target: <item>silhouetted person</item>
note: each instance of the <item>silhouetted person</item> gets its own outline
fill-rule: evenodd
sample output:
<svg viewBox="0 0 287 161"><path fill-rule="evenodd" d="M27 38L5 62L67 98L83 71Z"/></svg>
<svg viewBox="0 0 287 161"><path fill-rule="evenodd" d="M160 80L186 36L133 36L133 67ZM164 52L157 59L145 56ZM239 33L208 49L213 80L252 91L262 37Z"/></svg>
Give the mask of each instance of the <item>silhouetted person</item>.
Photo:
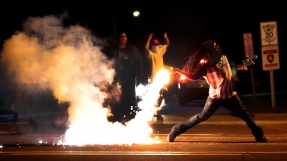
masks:
<svg viewBox="0 0 287 161"><path fill-rule="evenodd" d="M134 118L135 114L134 111L137 107L136 94L136 83L137 79L141 78L143 75L142 69L143 63L142 57L138 49L129 42L127 36L125 32L121 32L119 35L116 48L114 52L113 58L117 61L115 61L115 72L116 70L115 79L115 83L119 83L121 87L121 96L119 101L111 105L111 111L114 116L109 118L112 121L126 122Z"/></svg>
<svg viewBox="0 0 287 161"><path fill-rule="evenodd" d="M235 86L229 62L226 56L221 53L221 49L218 43L212 40L204 42L198 50L189 57L189 59L184 66L183 70L173 69L173 71L184 75L188 77L189 79L194 81L204 77L209 85L210 85L209 94L204 107L201 112L193 116L189 119L172 127L172 128L167 138L168 141L173 142L175 138L201 122L205 121L211 117L217 109L221 106L233 112L243 120L251 130L253 135L257 142L267 142L261 127L257 126L252 117L246 109L238 95Z"/></svg>

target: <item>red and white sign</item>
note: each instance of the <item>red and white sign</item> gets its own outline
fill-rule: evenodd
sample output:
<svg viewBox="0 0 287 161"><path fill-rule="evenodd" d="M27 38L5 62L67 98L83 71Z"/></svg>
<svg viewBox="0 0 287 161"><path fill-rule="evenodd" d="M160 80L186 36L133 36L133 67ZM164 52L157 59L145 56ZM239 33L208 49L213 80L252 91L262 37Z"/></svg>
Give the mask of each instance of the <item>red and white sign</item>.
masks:
<svg viewBox="0 0 287 161"><path fill-rule="evenodd" d="M244 33L243 36L244 42L244 46L247 47L252 47L253 45L252 38L252 34L250 33Z"/></svg>
<svg viewBox="0 0 287 161"><path fill-rule="evenodd" d="M269 70L275 70L280 68L279 59L279 53L278 46L264 46L266 47L262 47L262 63L263 69L264 71Z"/></svg>
<svg viewBox="0 0 287 161"><path fill-rule="evenodd" d="M254 58L254 51L253 46L245 46L245 55L248 56L252 59Z"/></svg>
<svg viewBox="0 0 287 161"><path fill-rule="evenodd" d="M243 36L244 41L245 55L250 57L252 60L254 57L254 51L253 47L252 34L250 33L244 33Z"/></svg>

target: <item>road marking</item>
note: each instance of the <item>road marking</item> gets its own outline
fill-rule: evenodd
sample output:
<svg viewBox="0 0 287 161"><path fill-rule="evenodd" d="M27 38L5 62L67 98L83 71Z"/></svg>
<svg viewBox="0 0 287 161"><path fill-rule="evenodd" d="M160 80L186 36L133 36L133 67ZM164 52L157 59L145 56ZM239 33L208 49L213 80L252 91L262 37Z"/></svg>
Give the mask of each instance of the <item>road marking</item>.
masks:
<svg viewBox="0 0 287 161"><path fill-rule="evenodd" d="M208 121L202 122L199 124L204 125L246 125L246 123L240 120L238 121ZM266 125L281 124L287 124L287 122L285 121L281 121L273 120L275 121L269 120L260 120L256 121L257 124L264 125L262 124ZM154 122L151 124L166 124L164 125L169 124L177 124L182 121L175 121L177 120L171 121L173 120L167 120L169 121L159 122Z"/></svg>
<svg viewBox="0 0 287 161"><path fill-rule="evenodd" d="M219 136L223 134L179 134L182 136L186 135L189 136ZM166 136L169 134L150 134L153 135Z"/></svg>
<svg viewBox="0 0 287 161"><path fill-rule="evenodd" d="M167 151L167 152L147 151L148 152L136 151L16 151L12 152L0 152L0 155L94 155L92 156L99 155L178 155L212 155L249 155L268 154L287 154L287 153L286 151L271 152L243 152L245 151L239 152L217 151L215 152L182 152L178 151L174 152Z"/></svg>

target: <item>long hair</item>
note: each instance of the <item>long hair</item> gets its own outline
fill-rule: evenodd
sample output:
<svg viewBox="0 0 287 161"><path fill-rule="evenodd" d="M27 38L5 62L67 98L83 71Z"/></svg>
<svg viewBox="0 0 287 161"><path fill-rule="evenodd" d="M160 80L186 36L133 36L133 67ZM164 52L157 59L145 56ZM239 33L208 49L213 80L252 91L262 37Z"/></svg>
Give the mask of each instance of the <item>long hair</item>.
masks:
<svg viewBox="0 0 287 161"><path fill-rule="evenodd" d="M193 53L188 57L188 61L185 64L183 68L184 71L189 72L194 79L197 79L205 75L207 66L210 67L215 66L220 59L221 55L222 55L221 48L219 45L219 44L212 40L208 40L203 43L202 44L198 50ZM207 62L201 63L199 63L203 60L207 60Z"/></svg>
<svg viewBox="0 0 287 161"><path fill-rule="evenodd" d="M133 50L133 46L130 42L128 38L127 39L126 46L125 51L126 49L129 58L131 58L134 54ZM126 32L120 32L120 35L119 33L118 38L116 42L116 49L114 51L114 56L115 58L118 57L120 48L119 49L120 43L120 38L122 34L126 34L127 36Z"/></svg>

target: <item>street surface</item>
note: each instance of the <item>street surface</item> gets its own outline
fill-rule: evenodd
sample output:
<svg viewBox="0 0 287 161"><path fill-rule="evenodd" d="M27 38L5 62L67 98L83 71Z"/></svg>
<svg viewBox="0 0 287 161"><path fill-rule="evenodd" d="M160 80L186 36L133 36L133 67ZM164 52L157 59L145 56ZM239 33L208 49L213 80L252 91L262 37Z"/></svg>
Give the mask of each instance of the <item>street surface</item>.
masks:
<svg viewBox="0 0 287 161"><path fill-rule="evenodd" d="M163 123L156 120L151 121L151 126L153 130L152 138L158 138L161 143L146 145L139 144L129 145L95 145L75 146L57 145L57 143L65 131L64 127L59 125L55 126L44 124L29 125L23 120L16 124L9 122L0 122L0 159L3 160L160 160L230 160L287 160L287 114L255 114L254 118L257 124L262 127L268 140L268 143L257 143L244 122L224 109L220 109L208 120L196 126L185 133L177 137L175 141L171 143L166 140L167 135L173 125L187 119L202 109L203 106L194 104L180 107L170 102L168 105L163 105L162 110L164 119Z"/></svg>

